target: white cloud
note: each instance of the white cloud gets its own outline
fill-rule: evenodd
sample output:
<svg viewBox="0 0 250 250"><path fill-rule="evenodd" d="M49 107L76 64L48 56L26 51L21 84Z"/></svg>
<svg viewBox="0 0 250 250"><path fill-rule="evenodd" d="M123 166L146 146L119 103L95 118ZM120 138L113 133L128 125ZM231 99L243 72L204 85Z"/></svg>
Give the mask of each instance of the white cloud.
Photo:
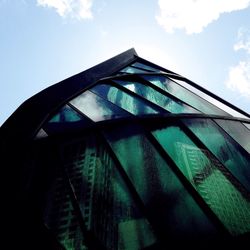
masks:
<svg viewBox="0 0 250 250"><path fill-rule="evenodd" d="M250 99L250 30L244 28L240 28L238 34L238 40L236 44L234 46L234 51L243 50L246 52L246 58L238 63L238 65L234 66L229 69L229 74L228 79L226 83L227 87L233 90Z"/></svg>
<svg viewBox="0 0 250 250"><path fill-rule="evenodd" d="M78 19L89 19L93 17L92 14L91 9L93 0L37 0L37 5L45 7L54 8L59 15L63 17L70 17Z"/></svg>
<svg viewBox="0 0 250 250"><path fill-rule="evenodd" d="M244 9L250 5L250 0L158 0L158 4L160 8L160 14L156 18L159 24L164 27L166 31L171 33L176 29L185 29L186 34L199 33L209 24L219 18L221 14Z"/></svg>

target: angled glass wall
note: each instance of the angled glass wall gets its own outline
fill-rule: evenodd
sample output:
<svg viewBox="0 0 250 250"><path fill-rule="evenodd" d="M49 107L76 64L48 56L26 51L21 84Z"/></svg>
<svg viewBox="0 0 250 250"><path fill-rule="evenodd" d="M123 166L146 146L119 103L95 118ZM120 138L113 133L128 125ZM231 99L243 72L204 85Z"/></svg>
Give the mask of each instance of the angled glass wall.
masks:
<svg viewBox="0 0 250 250"><path fill-rule="evenodd" d="M41 221L63 249L110 249L114 250L165 249L172 243L178 248L184 241L188 247L210 246L214 247L219 242L229 246L235 239L238 243L250 236L250 116L237 108L207 91L181 76L136 56L115 69L111 74L105 75L94 81L90 81L87 85L83 83L74 94L60 102L55 109L51 110L43 121L37 125L36 132L30 144L36 153L32 160L34 165L41 169L56 169L48 179L42 193L41 212ZM43 158L48 159L41 164ZM39 178L38 174L33 178Z"/></svg>

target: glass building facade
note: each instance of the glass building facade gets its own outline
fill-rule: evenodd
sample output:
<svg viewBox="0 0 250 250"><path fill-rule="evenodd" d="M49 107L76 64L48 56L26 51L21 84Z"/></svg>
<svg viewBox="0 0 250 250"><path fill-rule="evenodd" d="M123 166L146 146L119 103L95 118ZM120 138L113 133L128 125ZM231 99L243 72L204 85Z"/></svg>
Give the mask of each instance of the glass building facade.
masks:
<svg viewBox="0 0 250 250"><path fill-rule="evenodd" d="M41 249L105 249L110 250L165 249L182 246L195 248L241 246L250 242L250 115L182 76L152 63L141 58L131 49L92 68L56 84L32 97L19 107L1 128L1 142L2 164L6 198L4 207L7 221L4 225L10 248Z"/></svg>

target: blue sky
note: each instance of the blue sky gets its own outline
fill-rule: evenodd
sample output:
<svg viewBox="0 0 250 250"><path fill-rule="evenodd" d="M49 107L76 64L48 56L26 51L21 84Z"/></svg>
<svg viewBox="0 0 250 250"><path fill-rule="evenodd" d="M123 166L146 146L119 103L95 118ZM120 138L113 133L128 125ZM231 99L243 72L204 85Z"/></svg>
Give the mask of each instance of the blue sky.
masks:
<svg viewBox="0 0 250 250"><path fill-rule="evenodd" d="M0 125L4 122L19 105L31 96L45 88L68 77L80 72L130 48L134 47L140 56L178 73L190 79L244 110L250 113L250 0L128 0L124 1L112 0L0 0L0 63L1 67L0 82Z"/></svg>

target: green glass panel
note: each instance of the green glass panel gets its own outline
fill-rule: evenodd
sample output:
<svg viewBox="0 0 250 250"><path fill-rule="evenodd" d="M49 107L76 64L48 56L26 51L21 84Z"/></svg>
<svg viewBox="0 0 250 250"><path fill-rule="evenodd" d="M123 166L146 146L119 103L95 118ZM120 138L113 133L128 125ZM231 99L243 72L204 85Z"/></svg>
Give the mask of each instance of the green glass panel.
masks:
<svg viewBox="0 0 250 250"><path fill-rule="evenodd" d="M65 185L66 181L63 177L62 173L58 171L57 177L51 185L48 191L46 203L44 211L43 219L45 224L52 233L66 250L86 250L88 249L85 244L85 239L79 223L79 219L76 215L70 195L70 191L67 184Z"/></svg>
<svg viewBox="0 0 250 250"><path fill-rule="evenodd" d="M142 132L142 128L135 125L121 128L116 128L111 130L105 130L105 136L117 157L121 163L128 176L145 205L147 210L151 215L157 229L161 231L170 241L182 237L192 241L199 237L203 238L215 234L216 230L206 216L187 191L174 173L158 152L148 140Z"/></svg>
<svg viewBox="0 0 250 250"><path fill-rule="evenodd" d="M161 112L156 109L158 108L153 107L148 103L146 103L142 100L131 95L113 86L105 84L100 84L102 85L97 85L91 89L93 92L101 96L111 102L122 108L135 115L146 114L151 114L158 113Z"/></svg>
<svg viewBox="0 0 250 250"><path fill-rule="evenodd" d="M65 166L64 166L68 173L70 179L85 222L86 229L93 234L96 239L107 249L113 250L122 249L130 250L143 249L147 247L152 247L156 242L155 236L148 221L138 208L137 204L131 195L121 176L117 170L112 159L101 142L95 139L94 134L79 141L72 142L65 147L63 154Z"/></svg>
<svg viewBox="0 0 250 250"><path fill-rule="evenodd" d="M244 123L242 124L250 130L250 123Z"/></svg>
<svg viewBox="0 0 250 250"><path fill-rule="evenodd" d="M60 109L58 113L47 122L43 127L44 131L49 135L54 134L68 130L72 130L80 128L85 128L83 127L89 126L90 122L86 117L77 112L69 106L65 105Z"/></svg>
<svg viewBox="0 0 250 250"><path fill-rule="evenodd" d="M250 231L250 203L248 198L246 198L248 195L243 187L238 184L224 166L222 166L219 162L208 150L200 149L196 145L179 126L171 125L165 128L153 131L153 134L160 144L173 160L181 171L194 187L207 204L218 217L232 235L238 235L246 233Z"/></svg>
<svg viewBox="0 0 250 250"><path fill-rule="evenodd" d="M250 172L249 165L250 159L249 154L242 150L242 148L236 143L215 123L209 119L189 119L184 120L184 122L192 131L207 147L221 162L223 164L230 170L239 181L250 191Z"/></svg>
<svg viewBox="0 0 250 250"><path fill-rule="evenodd" d="M216 123L218 124L236 141L249 153L250 153L250 132L242 123L238 121L223 120L215 119Z"/></svg>
<svg viewBox="0 0 250 250"><path fill-rule="evenodd" d="M104 99L99 96L96 95L90 91L85 91L85 92L74 99L70 101L71 104L91 119L96 122L104 120L112 119L129 116L129 113L128 113L116 106Z"/></svg>
<svg viewBox="0 0 250 250"><path fill-rule="evenodd" d="M162 94L150 87L145 85L138 82L130 82L126 81L116 80L115 82L125 87L135 93L158 105L170 112L173 113L200 113L200 112L185 104L180 101L176 101L169 97Z"/></svg>
<svg viewBox="0 0 250 250"><path fill-rule="evenodd" d="M68 122L72 122L79 121L83 119L83 116L78 113L71 108L67 105L63 106L58 113L47 122L51 123L55 123Z"/></svg>
<svg viewBox="0 0 250 250"><path fill-rule="evenodd" d="M144 69L155 72L160 72L160 70L155 68L142 63L136 62L137 63L133 63L131 66L137 67L143 69Z"/></svg>
<svg viewBox="0 0 250 250"><path fill-rule="evenodd" d="M224 115L228 115L227 113L208 102L192 92L176 83L168 78L164 76L156 76L144 75L143 78L148 81L164 90L169 93L180 99L182 101L188 104L206 114Z"/></svg>
<svg viewBox="0 0 250 250"><path fill-rule="evenodd" d="M147 73L148 71L147 70L139 69L132 67L129 66L121 70L120 71L120 72L132 74L143 73Z"/></svg>

